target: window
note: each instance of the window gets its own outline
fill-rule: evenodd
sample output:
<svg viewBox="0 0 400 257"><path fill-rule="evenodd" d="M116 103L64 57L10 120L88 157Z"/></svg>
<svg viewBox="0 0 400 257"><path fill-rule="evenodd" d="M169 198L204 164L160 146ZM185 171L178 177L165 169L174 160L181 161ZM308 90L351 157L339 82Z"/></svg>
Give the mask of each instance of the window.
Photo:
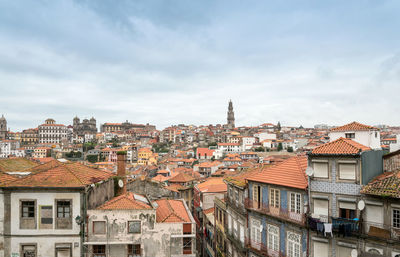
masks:
<svg viewBox="0 0 400 257"><path fill-rule="evenodd" d="M319 178L328 178L328 162L314 162L313 165L314 173L314 177Z"/></svg>
<svg viewBox="0 0 400 257"><path fill-rule="evenodd" d="M279 229L277 226L269 225L268 226L268 248L274 251L279 251Z"/></svg>
<svg viewBox="0 0 400 257"><path fill-rule="evenodd" d="M141 256L141 248L140 244L130 244L132 245L128 245L128 257L137 257Z"/></svg>
<svg viewBox="0 0 400 257"><path fill-rule="evenodd" d="M287 237L288 247L287 251L288 257L300 257L301 249L301 236L298 234L290 232L288 232Z"/></svg>
<svg viewBox="0 0 400 257"><path fill-rule="evenodd" d="M351 164L345 163L347 164L341 163L339 165L339 177L340 179L355 180L356 178L356 166L355 164Z"/></svg>
<svg viewBox="0 0 400 257"><path fill-rule="evenodd" d="M183 224L183 234L192 234L192 224L188 223L189 224Z"/></svg>
<svg viewBox="0 0 400 257"><path fill-rule="evenodd" d="M40 216L39 227L41 229L52 229L53 227L53 206L49 205L51 206L39 206L39 212L40 210L39 218Z"/></svg>
<svg viewBox="0 0 400 257"><path fill-rule="evenodd" d="M314 207L313 213L317 215L328 216L329 214L329 202L328 200L320 199L314 199L313 202L313 209Z"/></svg>
<svg viewBox="0 0 400 257"><path fill-rule="evenodd" d="M341 218L354 219L356 216L356 204L351 202L339 202L339 214Z"/></svg>
<svg viewBox="0 0 400 257"><path fill-rule="evenodd" d="M55 244L56 253L56 257L70 257L71 255L72 244L66 243L62 243L58 244Z"/></svg>
<svg viewBox="0 0 400 257"><path fill-rule="evenodd" d="M36 254L36 245L22 245L21 247L22 257L34 257L38 256Z"/></svg>
<svg viewBox="0 0 400 257"><path fill-rule="evenodd" d="M262 195L261 187L260 186L254 185L253 188L253 203L256 205L252 207L255 208L260 209L262 205L261 206L262 197L261 199Z"/></svg>
<svg viewBox="0 0 400 257"><path fill-rule="evenodd" d="M290 211L294 213L300 213L301 211L301 194L297 193L290 193Z"/></svg>
<svg viewBox="0 0 400 257"><path fill-rule="evenodd" d="M128 233L141 233L141 221L128 221Z"/></svg>
<svg viewBox="0 0 400 257"><path fill-rule="evenodd" d="M270 206L277 208L281 207L280 206L280 191L277 189L270 189Z"/></svg>
<svg viewBox="0 0 400 257"><path fill-rule="evenodd" d="M71 216L71 201L69 200L57 200L57 218L70 218Z"/></svg>
<svg viewBox="0 0 400 257"><path fill-rule="evenodd" d="M345 137L350 139L354 139L355 137L355 133L345 133Z"/></svg>
<svg viewBox="0 0 400 257"><path fill-rule="evenodd" d="M104 221L93 221L93 234L105 234L106 232L106 222Z"/></svg>
<svg viewBox="0 0 400 257"><path fill-rule="evenodd" d="M192 254L192 239L190 238L183 238L183 254Z"/></svg>
<svg viewBox="0 0 400 257"><path fill-rule="evenodd" d="M106 255L106 246L104 245L93 245L93 257L105 257Z"/></svg>
<svg viewBox="0 0 400 257"><path fill-rule="evenodd" d="M393 227L396 228L400 229L400 209L393 209L392 212L392 219Z"/></svg>
<svg viewBox="0 0 400 257"><path fill-rule="evenodd" d="M22 201L21 204L22 208L21 209L21 217L26 218L34 218L35 216L35 201Z"/></svg>
<svg viewBox="0 0 400 257"><path fill-rule="evenodd" d="M258 249L260 248L261 241L261 237L262 229L261 222L258 220L252 220L251 235L252 246Z"/></svg>

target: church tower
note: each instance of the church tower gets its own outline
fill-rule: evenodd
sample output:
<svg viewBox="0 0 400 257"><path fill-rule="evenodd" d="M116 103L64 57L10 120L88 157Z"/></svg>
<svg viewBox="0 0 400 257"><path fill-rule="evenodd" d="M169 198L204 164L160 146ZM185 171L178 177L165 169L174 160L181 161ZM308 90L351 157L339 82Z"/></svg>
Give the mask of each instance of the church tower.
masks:
<svg viewBox="0 0 400 257"><path fill-rule="evenodd" d="M233 107L232 101L230 99L229 103L227 117L227 126L230 130L231 129L235 128L235 121Z"/></svg>
<svg viewBox="0 0 400 257"><path fill-rule="evenodd" d="M7 138L7 122L3 114L0 119L0 140L3 140Z"/></svg>

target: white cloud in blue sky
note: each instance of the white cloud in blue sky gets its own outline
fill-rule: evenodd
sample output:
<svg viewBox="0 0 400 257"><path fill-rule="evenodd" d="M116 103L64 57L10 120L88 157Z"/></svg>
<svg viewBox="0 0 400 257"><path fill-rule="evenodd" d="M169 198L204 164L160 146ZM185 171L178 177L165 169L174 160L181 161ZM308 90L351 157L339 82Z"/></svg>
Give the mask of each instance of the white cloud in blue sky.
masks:
<svg viewBox="0 0 400 257"><path fill-rule="evenodd" d="M253 125L280 120L282 124L311 126L316 123L341 124L355 120L369 124L384 123L394 125L399 123L400 102L397 97L400 87L400 16L400 1L261 1L50 1L12 1L0 0L0 112L5 114L12 130L37 126L48 116L69 125L76 114L82 118L94 116L101 122L115 122L127 120L137 123L152 123L162 127L177 123L196 124L225 123L228 99L233 99L237 125Z"/></svg>

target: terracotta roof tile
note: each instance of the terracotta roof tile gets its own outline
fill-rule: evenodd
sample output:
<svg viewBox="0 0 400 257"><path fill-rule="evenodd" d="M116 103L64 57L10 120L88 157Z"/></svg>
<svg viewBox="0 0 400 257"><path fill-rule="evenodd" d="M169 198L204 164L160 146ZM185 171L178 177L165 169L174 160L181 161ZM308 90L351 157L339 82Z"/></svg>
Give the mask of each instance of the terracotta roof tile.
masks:
<svg viewBox="0 0 400 257"><path fill-rule="evenodd" d="M205 192L211 193L216 192L226 192L227 190L227 186L222 177L213 177L209 178L204 182L197 185L196 186L200 191L204 193Z"/></svg>
<svg viewBox="0 0 400 257"><path fill-rule="evenodd" d="M400 171L395 171L397 172L386 172L376 177L370 182L362 188L361 193L378 196L385 197L400 198Z"/></svg>
<svg viewBox="0 0 400 257"><path fill-rule="evenodd" d="M319 154L336 155L340 155L357 154L363 151L367 151L372 149L368 147L361 144L350 139L342 138L342 137L336 140L322 145L317 147L312 150L312 154Z"/></svg>
<svg viewBox="0 0 400 257"><path fill-rule="evenodd" d="M128 193L113 198L105 203L96 209L105 210L137 210L148 209L152 209L152 207L147 201L147 203L141 200L142 198L147 199L143 196L139 197L131 192L126 192Z"/></svg>
<svg viewBox="0 0 400 257"><path fill-rule="evenodd" d="M66 163L62 163L54 160L39 166L26 170L32 172L30 175L13 181L6 186L11 187L43 187L41 188L50 187L71 187L80 188L110 178L114 174L90 168L82 164L70 162Z"/></svg>
<svg viewBox="0 0 400 257"><path fill-rule="evenodd" d="M362 131L375 130L379 130L379 129L372 126L362 124L354 121L354 122L341 126L331 129L331 131Z"/></svg>
<svg viewBox="0 0 400 257"><path fill-rule="evenodd" d="M307 188L308 184L307 178L305 172L307 165L307 156L295 156L280 163L271 167L266 167L260 172L258 172L247 177L246 179L250 181L254 181L264 183L284 186L298 188L303 189Z"/></svg>
<svg viewBox="0 0 400 257"><path fill-rule="evenodd" d="M194 181L195 179L191 176L187 174L183 173L179 173L167 181L171 182L169 183L182 183Z"/></svg>
<svg viewBox="0 0 400 257"><path fill-rule="evenodd" d="M161 199L161 200L154 201L156 202L158 206L156 210L156 221L158 222L171 223L190 223L192 222L182 200L177 200Z"/></svg>

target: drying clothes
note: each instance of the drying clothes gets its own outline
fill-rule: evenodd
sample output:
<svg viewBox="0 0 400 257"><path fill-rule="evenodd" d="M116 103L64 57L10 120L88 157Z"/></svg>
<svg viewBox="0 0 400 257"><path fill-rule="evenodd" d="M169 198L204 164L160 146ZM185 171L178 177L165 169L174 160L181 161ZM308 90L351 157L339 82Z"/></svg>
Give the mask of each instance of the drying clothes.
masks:
<svg viewBox="0 0 400 257"><path fill-rule="evenodd" d="M322 223L317 223L317 233L325 234L324 233L324 224Z"/></svg>
<svg viewBox="0 0 400 257"><path fill-rule="evenodd" d="M324 226L324 235L326 236L327 233L330 233L333 238L332 229L332 224L330 223L325 223Z"/></svg>

